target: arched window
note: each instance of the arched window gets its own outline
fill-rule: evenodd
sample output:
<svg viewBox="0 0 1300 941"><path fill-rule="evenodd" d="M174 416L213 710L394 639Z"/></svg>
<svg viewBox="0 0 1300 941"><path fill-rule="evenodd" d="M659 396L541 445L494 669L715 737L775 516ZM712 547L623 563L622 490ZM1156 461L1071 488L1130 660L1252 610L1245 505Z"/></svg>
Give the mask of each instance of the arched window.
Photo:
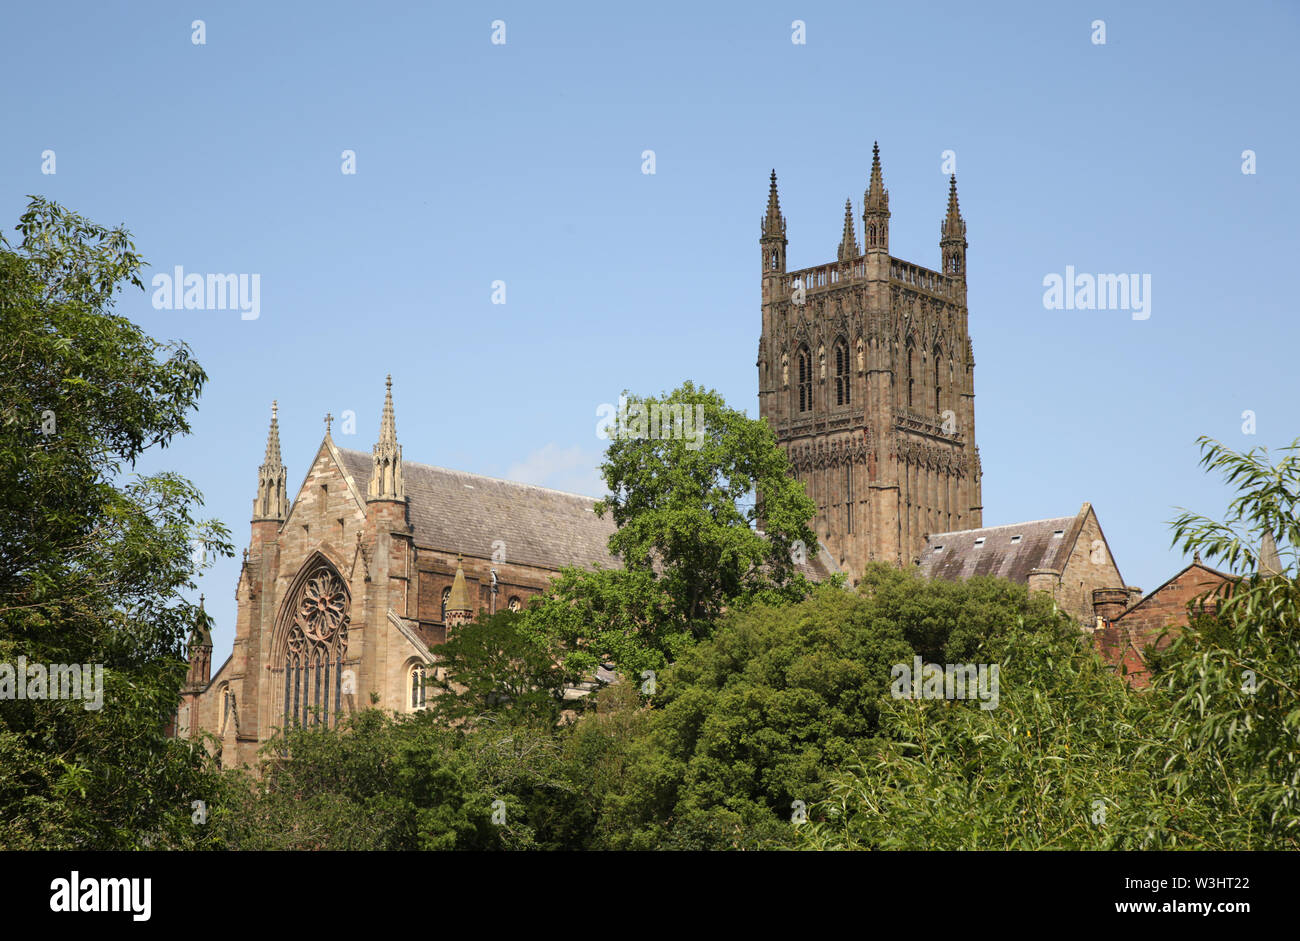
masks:
<svg viewBox="0 0 1300 941"><path fill-rule="evenodd" d="M347 585L336 571L318 556L304 571L283 610L281 627L278 632L282 638L284 717L284 725L329 724L332 716L337 716L341 705L343 663L346 656L350 601Z"/></svg>
<svg viewBox="0 0 1300 941"><path fill-rule="evenodd" d="M836 341L834 354L835 368L835 383L836 405L847 405L851 403L850 364L849 349L846 340L840 339Z"/></svg>
<svg viewBox="0 0 1300 941"><path fill-rule="evenodd" d="M445 622L447 618L447 607L451 591L451 587L445 587L441 594L440 620Z"/></svg>
<svg viewBox="0 0 1300 941"><path fill-rule="evenodd" d="M797 380L798 412L804 412L811 411L813 406L813 389L812 385L813 369L811 353L806 346L801 346L797 353Z"/></svg>
<svg viewBox="0 0 1300 941"><path fill-rule="evenodd" d="M869 227L869 245L874 246L876 245L877 237L875 224L871 224Z"/></svg>
<svg viewBox="0 0 1300 941"><path fill-rule="evenodd" d="M777 270L778 264L777 254L776 251L772 251L770 258L770 267L773 271Z"/></svg>
<svg viewBox="0 0 1300 941"><path fill-rule="evenodd" d="M426 708L426 686L427 674L425 665L417 663L411 666L409 673L409 702L411 711L418 711Z"/></svg>
<svg viewBox="0 0 1300 941"><path fill-rule="evenodd" d="M510 596L508 603L508 607L511 612L519 612L522 607L521 599L517 596Z"/></svg>

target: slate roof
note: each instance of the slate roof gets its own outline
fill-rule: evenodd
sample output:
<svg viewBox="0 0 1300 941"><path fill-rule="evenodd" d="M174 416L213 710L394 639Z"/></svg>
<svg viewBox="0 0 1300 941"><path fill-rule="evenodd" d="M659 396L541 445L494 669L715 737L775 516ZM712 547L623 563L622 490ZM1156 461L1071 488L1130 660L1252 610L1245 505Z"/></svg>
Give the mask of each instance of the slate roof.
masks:
<svg viewBox="0 0 1300 941"><path fill-rule="evenodd" d="M616 528L610 515L598 519L593 509L595 498L402 460L403 480L417 545L482 558L491 557L495 540L503 540L508 561L554 569L568 565L618 567L620 562L608 552L608 538ZM341 448L337 450L361 494L366 492L372 465L372 454Z"/></svg>
<svg viewBox="0 0 1300 941"><path fill-rule="evenodd" d="M491 557L493 541L504 540L508 561L556 570L565 565L619 567L622 563L608 551L608 540L616 528L610 513L600 520L592 510L597 498L402 460L403 479L416 545L483 558ZM372 466L372 454L337 447L347 473L361 494L366 493ZM799 569L810 578L821 581L838 569L824 545Z"/></svg>
<svg viewBox="0 0 1300 941"><path fill-rule="evenodd" d="M1021 583L1027 583L1029 573L1035 569L1053 569L1059 571L1065 564L1087 511L1087 506L1078 515L929 535L920 562L919 571L926 577L956 580L978 575L998 576Z"/></svg>

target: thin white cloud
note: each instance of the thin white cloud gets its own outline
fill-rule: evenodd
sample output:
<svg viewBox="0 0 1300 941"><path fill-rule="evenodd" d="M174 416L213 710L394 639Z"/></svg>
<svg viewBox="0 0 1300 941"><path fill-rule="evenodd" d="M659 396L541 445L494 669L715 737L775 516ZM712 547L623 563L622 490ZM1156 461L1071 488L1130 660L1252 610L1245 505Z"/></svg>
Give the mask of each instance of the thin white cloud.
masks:
<svg viewBox="0 0 1300 941"><path fill-rule="evenodd" d="M600 453L590 452L576 445L565 449L552 442L531 453L521 461L511 466L505 474L507 479L571 492L599 497L605 494L607 489L597 467L602 459Z"/></svg>

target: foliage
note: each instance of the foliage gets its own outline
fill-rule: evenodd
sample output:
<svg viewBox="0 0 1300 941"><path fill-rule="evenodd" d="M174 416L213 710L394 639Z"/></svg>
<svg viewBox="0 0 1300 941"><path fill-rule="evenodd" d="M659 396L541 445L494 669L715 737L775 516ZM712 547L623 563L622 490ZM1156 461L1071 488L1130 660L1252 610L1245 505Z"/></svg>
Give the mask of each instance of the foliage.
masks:
<svg viewBox="0 0 1300 941"><path fill-rule="evenodd" d="M1300 465L1292 456L1270 466L1263 452L1238 453L1202 438L1203 464L1239 488L1222 523L1184 512L1174 522L1175 543L1248 572L1215 598L1216 611L1196 613L1157 659L1153 689L1133 694L1101 666L1074 625L1023 625L987 648L1002 662L1000 705L987 712L962 703L901 701L887 704L884 726L889 745L859 755L835 776L832 797L818 806L815 820L799 834L809 848L1091 848L1300 849L1300 630L1300 596L1294 566L1275 576L1257 572L1264 532L1276 533L1293 551L1300 533L1296 515Z"/></svg>
<svg viewBox="0 0 1300 941"><path fill-rule="evenodd" d="M0 663L103 664L104 708L86 711L80 701L0 699L0 846L128 848L146 845L190 845L201 838L190 821L191 803L216 789L203 749L163 737L187 668L182 645L198 612L177 594L193 584L195 539L213 553L231 553L224 526L194 519L202 497L185 479L168 473L122 480L123 470L149 448L189 432L188 417L207 377L183 344L164 346L110 310L125 284L140 286L140 260L125 229L105 229L38 197L20 218L17 247L0 237L0 453Z"/></svg>
<svg viewBox="0 0 1300 941"><path fill-rule="evenodd" d="M1208 842L1234 848L1300 848L1300 586L1295 549L1300 546L1300 439L1283 450L1288 454L1274 466L1260 448L1239 454L1208 438L1200 438L1203 467L1221 471L1226 482L1238 488L1222 523L1184 512L1174 522L1174 541L1246 573L1218 602L1216 617L1208 623L1198 622L1174 640L1163 656L1155 687L1157 737L1168 745L1151 747L1162 778L1178 797L1207 806L1195 829ZM1260 573L1260 547L1266 532L1281 543L1283 571L1275 576Z"/></svg>
<svg viewBox="0 0 1300 941"><path fill-rule="evenodd" d="M428 711L401 716L368 709L348 718L340 729L312 728L293 730L265 747L268 764L262 780L241 777L232 797L211 820L215 840L226 849L363 849L368 850L525 849L569 849L572 837L568 821L577 812L570 768L562 760L562 743L554 728L529 724L484 722L468 733L448 727ZM290 759L280 759L281 749L287 749Z"/></svg>
<svg viewBox="0 0 1300 941"><path fill-rule="evenodd" d="M810 589L794 558L815 556L817 541L808 523L817 508L789 474L788 462L768 424L727 407L721 396L688 382L661 397L626 396L625 436L614 426L602 471L611 494L594 508L598 514L610 513L617 526L608 547L624 564L620 570L565 570L550 591L528 608L528 630L562 647L572 669L589 672L606 658L630 675L664 668L698 640L711 634L719 617L728 609L756 602L798 601Z"/></svg>
<svg viewBox="0 0 1300 941"><path fill-rule="evenodd" d="M879 747L880 723L894 664L912 664L914 655L963 657L975 653L986 638L1003 636L1019 618L1048 623L1058 619L1048 603L1003 580L975 579L962 583L927 582L910 573L875 564L865 571L858 595L827 586L796 606L756 605L727 617L714 637L691 650L663 676L648 733L633 745L637 770L623 790L609 794L606 811L616 820L612 844L619 847L746 848L790 843L800 806L810 807L829 795L828 782L835 769Z"/></svg>
<svg viewBox="0 0 1300 941"><path fill-rule="evenodd" d="M489 715L503 722L529 721L554 723L558 718L568 677L558 665L556 652L540 643L531 635L518 629L523 615L504 610L462 626L452 632L446 643L437 648L439 679L430 679L429 709L442 720L452 724Z"/></svg>
<svg viewBox="0 0 1300 941"><path fill-rule="evenodd" d="M883 729L888 744L872 751L862 750L835 775L830 797L815 808L810 823L800 831L801 847L821 849L1036 849L1135 848L1142 843L1149 805L1132 800L1150 785L1149 769L1131 760L1140 743L1141 708L1123 684L1088 647L1087 640L1068 618L1030 617L984 651L987 662L1000 664L997 708L984 709L979 701L890 699L884 706Z"/></svg>

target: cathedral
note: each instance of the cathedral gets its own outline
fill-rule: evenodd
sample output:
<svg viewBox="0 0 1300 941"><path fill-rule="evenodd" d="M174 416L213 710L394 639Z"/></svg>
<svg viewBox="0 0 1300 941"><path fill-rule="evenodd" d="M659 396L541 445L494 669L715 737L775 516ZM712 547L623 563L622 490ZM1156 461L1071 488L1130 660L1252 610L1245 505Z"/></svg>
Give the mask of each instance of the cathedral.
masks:
<svg viewBox="0 0 1300 941"><path fill-rule="evenodd" d="M250 541L238 576L236 636L230 656L212 673L212 639L203 620L190 639L190 667L175 720L176 735L195 739L202 729L219 737L223 766L256 765L260 749L278 728L307 723L332 724L339 715L374 704L400 712L424 708L426 674L448 632L483 611L518 608L544 589L561 566L618 565L607 549L613 521L596 517L593 498L406 461L398 441L390 377L382 410L378 440L369 454L336 446L328 429L296 494L290 502L274 404L253 506Z"/></svg>
<svg viewBox="0 0 1300 941"><path fill-rule="evenodd" d="M817 508L813 523L820 545L800 567L814 580L842 571L854 584L871 560L919 569L926 577L957 579L979 574L1001 575L1047 593L1091 631L1116 618L1141 592L1124 584L1092 508L1086 502L1076 515L985 529L982 517L980 456L975 440L974 361L967 310L966 228L952 177L940 233L938 271L896 258L889 251L889 199L876 146L863 202L861 247L850 201L834 262L787 271L787 237L773 171L761 229L761 329L757 362L760 411ZM566 566L618 566L607 545L615 524L596 516L591 498L407 461L398 440L390 376L377 440L370 454L338 447L327 430L296 495L290 498L274 403L253 505L250 537L236 585L237 619L232 652L215 672L205 617L190 639L190 669L175 719L175 734L194 739L204 730L220 738L222 765L257 765L259 751L278 729L305 722L331 724L342 714L374 704L393 711L416 711L426 706L425 678L449 632L483 612L520 608Z"/></svg>

